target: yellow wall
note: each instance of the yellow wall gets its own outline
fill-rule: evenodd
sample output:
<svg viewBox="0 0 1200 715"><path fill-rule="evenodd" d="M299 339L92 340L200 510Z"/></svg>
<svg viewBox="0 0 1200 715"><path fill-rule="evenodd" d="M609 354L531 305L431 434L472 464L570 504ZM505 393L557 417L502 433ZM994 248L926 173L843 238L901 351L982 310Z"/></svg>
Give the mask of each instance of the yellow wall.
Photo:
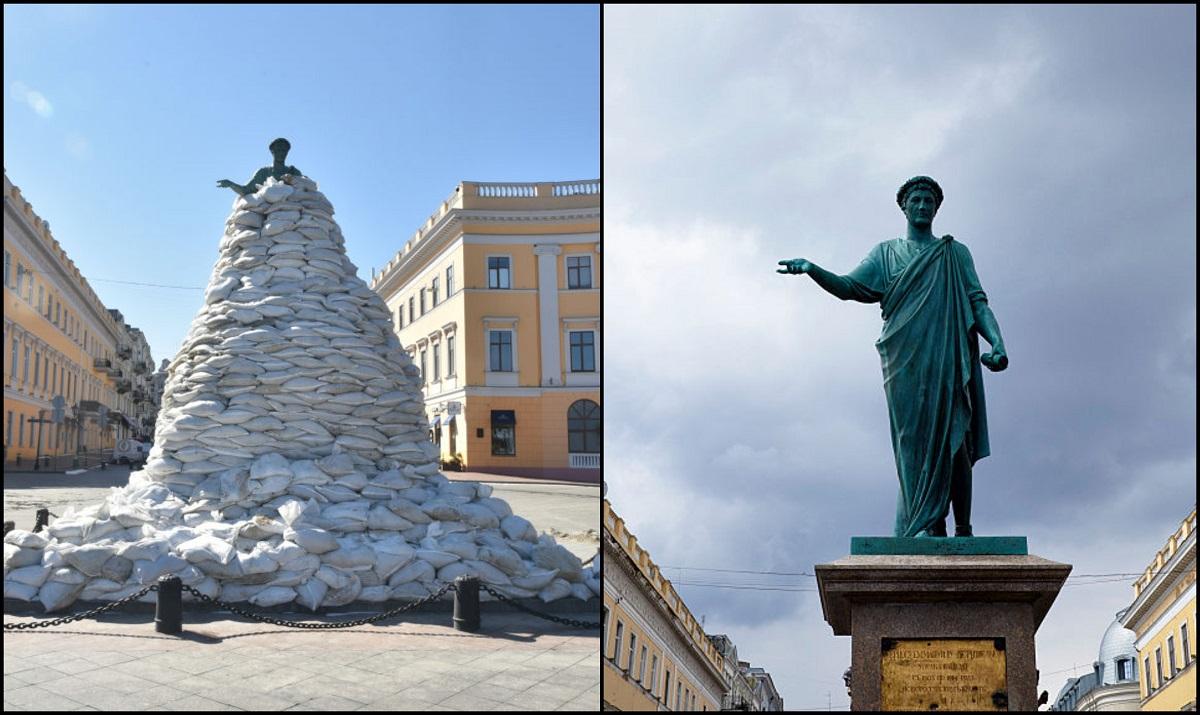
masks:
<svg viewBox="0 0 1200 715"><path fill-rule="evenodd" d="M1193 655L1196 650L1196 600L1194 594L1187 605L1172 619L1153 635L1143 650L1139 652L1140 669L1145 669L1145 659L1150 658L1149 673L1156 690L1147 700L1147 689L1146 672L1141 679L1141 692L1144 702L1141 709L1159 711L1164 710L1177 711L1196 700L1196 665ZM1173 637L1177 673L1172 678L1168 637ZM1161 650L1164 681L1160 688L1156 663L1156 653ZM1182 642L1181 627L1185 623L1187 627L1188 646L1191 653L1185 656ZM1191 583L1195 584L1195 572L1192 571Z"/></svg>
<svg viewBox="0 0 1200 715"><path fill-rule="evenodd" d="M604 606L608 611L603 656L611 670L606 668L604 679L604 700L620 709L642 711L655 710L658 702L670 710L716 711L721 705L707 697L686 675L682 674L676 662L657 645L654 641L614 599L605 593ZM630 644L631 634L637 637L632 670L630 670ZM621 644L617 643L617 623L621 624ZM642 669L642 646L646 646L645 665ZM653 666L655 656L659 660L656 672Z"/></svg>
<svg viewBox="0 0 1200 715"><path fill-rule="evenodd" d="M568 461L567 413L571 404L580 399L588 399L602 406L599 390L566 393L556 392L533 397L475 396L466 402L464 415L457 417L460 425L458 445L471 468L530 466L549 468L564 466ZM514 410L516 414L516 456L493 455L491 445L491 410ZM483 437L477 437L477 429L483 429Z"/></svg>

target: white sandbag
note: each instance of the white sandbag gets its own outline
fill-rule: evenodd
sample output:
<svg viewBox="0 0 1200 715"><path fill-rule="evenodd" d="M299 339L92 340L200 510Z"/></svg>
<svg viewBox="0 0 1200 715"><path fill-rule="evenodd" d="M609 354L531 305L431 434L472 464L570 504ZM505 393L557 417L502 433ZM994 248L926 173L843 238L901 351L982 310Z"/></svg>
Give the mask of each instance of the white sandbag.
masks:
<svg viewBox="0 0 1200 715"><path fill-rule="evenodd" d="M586 583L576 583L571 585L571 595L580 600L586 601L592 598L593 593Z"/></svg>
<svg viewBox="0 0 1200 715"><path fill-rule="evenodd" d="M436 575L436 570L433 565L426 561L420 559L416 559L391 575L388 580L388 585L394 588L400 585L414 581L421 581L425 582L432 581Z"/></svg>
<svg viewBox="0 0 1200 715"><path fill-rule="evenodd" d="M341 569L351 570L370 569L375 563L375 552L368 546L362 545L360 546L344 546L324 554L321 559L325 563Z"/></svg>
<svg viewBox="0 0 1200 715"><path fill-rule="evenodd" d="M563 579L559 578L554 580L551 584L540 591L538 595L544 602L548 603L555 600L569 596L572 594L571 584Z"/></svg>
<svg viewBox="0 0 1200 715"><path fill-rule="evenodd" d="M105 562L101 570L100 578L120 582L125 582L131 576L133 567L133 561L119 555L115 555Z"/></svg>
<svg viewBox="0 0 1200 715"><path fill-rule="evenodd" d="M357 600L369 602L383 602L389 600L392 590L389 586L383 585L375 586L364 586L357 598Z"/></svg>
<svg viewBox="0 0 1200 715"><path fill-rule="evenodd" d="M176 552L191 563L199 563L205 561L215 561L222 564L229 564L235 557L236 552L230 544L209 534L202 534L177 546Z"/></svg>
<svg viewBox="0 0 1200 715"><path fill-rule="evenodd" d="M318 578L313 577L298 586L294 587L296 594L296 602L314 612L321 603L329 589L328 584Z"/></svg>
<svg viewBox="0 0 1200 715"><path fill-rule="evenodd" d="M338 549L338 544L336 537L331 533L322 529L303 527L297 529L289 527L284 534L285 539L296 543L310 553L321 554Z"/></svg>
<svg viewBox="0 0 1200 715"><path fill-rule="evenodd" d="M501 520L513 514L511 508L505 500L494 497L480 498L477 503L489 509Z"/></svg>
<svg viewBox="0 0 1200 715"><path fill-rule="evenodd" d="M307 551L300 545L291 541L284 540L277 544L265 546L263 551L280 564L281 567L286 567L291 568L293 563L300 558L309 555Z"/></svg>
<svg viewBox="0 0 1200 715"><path fill-rule="evenodd" d="M602 581L601 577L597 576L589 576L585 581L588 588L597 596L601 595Z"/></svg>
<svg viewBox="0 0 1200 715"><path fill-rule="evenodd" d="M43 605L46 612L52 612L64 608L72 603L83 588L83 584L74 584L50 581L42 585L38 592L38 599Z"/></svg>
<svg viewBox="0 0 1200 715"><path fill-rule="evenodd" d="M4 536L4 543L16 545L21 548L32 549L42 549L48 544L48 539L41 534L18 529L14 529Z"/></svg>
<svg viewBox="0 0 1200 715"><path fill-rule="evenodd" d="M194 589L207 596L214 599L218 598L220 593L220 585L214 578L207 577L198 583L190 584ZM190 592L186 591L183 594L183 599L188 602L200 600Z"/></svg>
<svg viewBox="0 0 1200 715"><path fill-rule="evenodd" d="M427 539L428 544L423 540L422 546L433 549L451 553L457 556L461 559L474 559L478 558L479 548L471 539L462 537L443 539L440 543L431 539Z"/></svg>
<svg viewBox="0 0 1200 715"><path fill-rule="evenodd" d="M4 597L28 602L34 599L38 592L39 586L34 586L18 581L5 579L4 584Z"/></svg>
<svg viewBox="0 0 1200 715"><path fill-rule="evenodd" d="M220 600L232 602L244 602L248 601L266 588L263 584L225 583L221 585L220 594Z"/></svg>
<svg viewBox="0 0 1200 715"><path fill-rule="evenodd" d="M483 580L483 581L493 585L507 585L511 583L509 577L496 567L486 562L477 560L467 560L463 562Z"/></svg>
<svg viewBox="0 0 1200 715"><path fill-rule="evenodd" d="M280 454L270 453L262 456L253 462L250 469L250 477L256 481L278 476L287 477L290 481L292 474L288 460Z"/></svg>
<svg viewBox="0 0 1200 715"><path fill-rule="evenodd" d="M490 546L486 546L478 549L478 559L491 564L510 576L518 576L527 573L528 567L518 554L510 548Z"/></svg>
<svg viewBox="0 0 1200 715"><path fill-rule="evenodd" d="M497 528L500 523L499 517L490 509L483 505L467 503L457 507L462 516L462 520L472 526L480 528Z"/></svg>
<svg viewBox="0 0 1200 715"><path fill-rule="evenodd" d="M515 540L524 540L531 541L536 538L536 531L529 521L517 515L510 515L502 520L500 524L501 531L510 539Z"/></svg>
<svg viewBox="0 0 1200 715"><path fill-rule="evenodd" d="M185 568L188 564L185 560L171 554L166 554L151 561L144 560L134 561L132 575L135 582L144 585L155 583L161 576L177 572Z"/></svg>
<svg viewBox="0 0 1200 715"><path fill-rule="evenodd" d="M438 569L461 558L458 555L443 551L431 549L423 548L415 550L417 558L430 564L433 568Z"/></svg>
<svg viewBox="0 0 1200 715"><path fill-rule="evenodd" d="M86 544L63 554L66 562L89 576L95 577L100 575L105 562L116 554L117 546L112 544Z"/></svg>
<svg viewBox="0 0 1200 715"><path fill-rule="evenodd" d="M77 598L82 601L90 601L103 600L103 597L116 591L124 588L123 583L112 580L104 579L93 579L85 585L83 589L79 594Z"/></svg>
<svg viewBox="0 0 1200 715"><path fill-rule="evenodd" d="M56 582L74 585L82 585L88 581L89 577L73 567L66 566L57 569L53 569L46 582Z"/></svg>
<svg viewBox="0 0 1200 715"><path fill-rule="evenodd" d="M44 552L40 549L28 548L22 548L14 544L6 543L4 546L4 568L6 572L11 569L19 568L35 564L38 564L42 562Z"/></svg>
<svg viewBox="0 0 1200 715"><path fill-rule="evenodd" d="M260 591L248 599L252 604L262 607L268 607L281 605L293 601L297 596L297 592L293 588L280 586L269 586Z"/></svg>
<svg viewBox="0 0 1200 715"><path fill-rule="evenodd" d="M461 576L480 576L464 563L460 561L448 564L437 571L437 580L446 583L452 582L457 578Z"/></svg>
<svg viewBox="0 0 1200 715"><path fill-rule="evenodd" d="M535 591L540 591L548 586L554 581L558 574L558 569L545 569L536 568L528 570L530 571L523 576L514 576L510 579L513 585L519 588Z"/></svg>
<svg viewBox="0 0 1200 715"><path fill-rule="evenodd" d="M387 507L396 514L413 524L427 524L432 522L432 518L419 506L415 503L406 499L397 497L392 499L387 503Z"/></svg>
<svg viewBox="0 0 1200 715"><path fill-rule="evenodd" d="M236 557L243 574L248 575L272 573L279 568L279 563L268 554L261 550L257 549L250 553L237 552Z"/></svg>
<svg viewBox="0 0 1200 715"><path fill-rule="evenodd" d="M355 574L350 574L350 582L344 586L337 588L330 588L322 602L322 606L331 607L342 606L350 603L357 599L362 589L362 585L359 577Z"/></svg>
<svg viewBox="0 0 1200 715"><path fill-rule="evenodd" d="M582 581L582 561L563 546L547 540L533 549L533 561L536 565L546 568L558 569L560 577L572 583Z"/></svg>
<svg viewBox="0 0 1200 715"><path fill-rule="evenodd" d="M367 529L387 531L402 531L411 527L413 523L400 516L383 504L373 504L368 512Z"/></svg>

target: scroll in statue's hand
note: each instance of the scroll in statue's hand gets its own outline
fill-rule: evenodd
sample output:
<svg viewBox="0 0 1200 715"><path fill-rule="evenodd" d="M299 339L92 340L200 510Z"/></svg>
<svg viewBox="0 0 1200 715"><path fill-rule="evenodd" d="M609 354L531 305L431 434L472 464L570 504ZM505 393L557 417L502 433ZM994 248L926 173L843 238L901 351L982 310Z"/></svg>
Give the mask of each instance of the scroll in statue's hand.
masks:
<svg viewBox="0 0 1200 715"><path fill-rule="evenodd" d="M980 359L981 363L990 370L996 372L1006 369L1008 365L1008 358L1003 348L995 348L992 352L982 355Z"/></svg>
<svg viewBox="0 0 1200 715"><path fill-rule="evenodd" d="M777 269L777 273L786 274L799 274L808 273L812 266L811 262L805 259L799 258L788 260L782 260L777 263L785 268Z"/></svg>

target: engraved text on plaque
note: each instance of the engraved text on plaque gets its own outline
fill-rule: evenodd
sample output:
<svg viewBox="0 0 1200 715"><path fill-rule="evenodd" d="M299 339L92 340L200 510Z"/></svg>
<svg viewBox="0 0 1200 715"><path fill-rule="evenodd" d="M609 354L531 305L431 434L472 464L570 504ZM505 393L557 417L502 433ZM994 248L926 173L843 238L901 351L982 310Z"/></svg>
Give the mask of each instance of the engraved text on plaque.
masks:
<svg viewBox="0 0 1200 715"><path fill-rule="evenodd" d="M887 711L903 710L952 711L1007 710L1006 660L1004 639L898 639L884 638L882 645L881 684L881 709Z"/></svg>

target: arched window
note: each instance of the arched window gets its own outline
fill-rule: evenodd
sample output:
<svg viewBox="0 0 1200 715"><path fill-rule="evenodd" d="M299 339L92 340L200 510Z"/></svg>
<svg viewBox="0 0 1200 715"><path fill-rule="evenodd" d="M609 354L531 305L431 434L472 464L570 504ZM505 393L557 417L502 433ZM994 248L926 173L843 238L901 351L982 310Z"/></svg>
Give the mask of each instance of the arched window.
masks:
<svg viewBox="0 0 1200 715"><path fill-rule="evenodd" d="M587 399L574 402L568 410L568 439L569 453L601 453L601 410L599 404Z"/></svg>

